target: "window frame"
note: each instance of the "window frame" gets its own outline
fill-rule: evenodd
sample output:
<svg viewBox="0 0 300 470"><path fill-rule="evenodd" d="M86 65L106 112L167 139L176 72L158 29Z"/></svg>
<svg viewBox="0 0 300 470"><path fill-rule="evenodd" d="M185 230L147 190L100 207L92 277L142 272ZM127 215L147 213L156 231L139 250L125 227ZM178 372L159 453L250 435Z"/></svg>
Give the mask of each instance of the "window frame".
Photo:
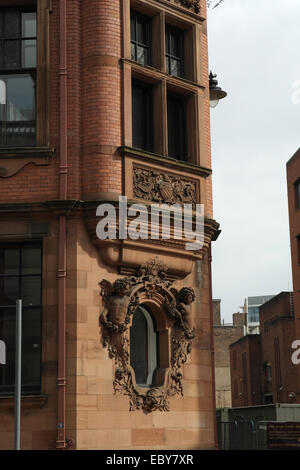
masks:
<svg viewBox="0 0 300 470"><path fill-rule="evenodd" d="M165 38L166 46L165 44L166 70L167 74L179 78L185 78L185 65L184 48L185 50L184 43L184 31L179 28L168 23L165 23ZM171 37L172 33L178 37L179 46L180 52L180 56L172 55L171 50ZM180 66L180 73L179 75L171 73L172 69L171 64L171 60L175 60ZM169 44L169 49L168 47Z"/></svg>
<svg viewBox="0 0 300 470"><path fill-rule="evenodd" d="M37 87L37 67L38 51L37 47L38 43L38 35L37 31L38 27L38 16L37 7L33 5L19 5L17 6L4 6L0 8L0 12L6 13L7 12L19 12L19 29L18 34L15 38L9 37L11 38L0 37L0 41L2 53L0 57L0 76L6 76L8 77L16 75L25 76L27 75L31 77L34 83L34 121L33 121L35 130L33 142L14 145L8 144L6 143L7 137L6 129L8 120L2 121L2 127L6 132L1 133L0 146L2 148L18 147L19 148L36 146L37 142L37 95L36 91ZM4 43L10 41L18 41L19 45L19 66L15 67L5 67L4 61ZM26 67L22 65L22 43L27 40L36 40L36 45L35 49L36 57L36 63L35 67ZM36 13L36 36L28 37L23 37L22 30L22 13ZM16 121L16 123L20 122L20 127L22 127L22 121Z"/></svg>
<svg viewBox="0 0 300 470"><path fill-rule="evenodd" d="M22 306L23 325L24 323L24 316L26 311L31 310L39 311L39 329L40 327L39 336L39 385L30 385L22 384L22 395L38 395L41 393L42 381L42 346L43 340L42 327L43 305L43 245L42 241L31 241L33 240L24 242L0 243L0 249L14 248L19 250L19 265L18 274L0 274L0 280L7 278L18 278L18 291L19 297L21 297L22 279L29 277L40 277L40 295L41 303L36 305L26 305L23 301ZM40 248L40 273L32 274L33 273L25 274L21 273L22 267L22 251L25 247L29 247L31 246ZM0 396L13 394L14 390L14 385L0 385ZM2 310L7 309L15 310L17 305L13 304L11 305L0 305L0 315ZM22 342L24 345L24 337L22 334ZM24 360L24 351L22 360ZM6 365L3 367L7 367L7 363ZM7 351L8 353L8 346Z"/></svg>
<svg viewBox="0 0 300 470"><path fill-rule="evenodd" d="M153 123L154 111L154 106L153 93L154 95L153 85L143 81L137 78L133 77L132 82L132 146L137 149L142 151L153 152L153 141L154 127ZM133 116L134 112L133 102L134 96L134 87L138 88L142 90L144 94L143 99L143 108L145 104L146 109L145 114L146 122L143 139L145 142L145 146L142 148L135 146L134 129L134 120Z"/></svg>
<svg viewBox="0 0 300 470"><path fill-rule="evenodd" d="M178 161L187 162L188 160L188 148L187 141L188 143L187 128L187 100L185 96L179 94L169 90L167 90L167 123L168 145L168 157L174 159ZM180 128L180 147L179 152L182 157L180 158L177 156L170 154L170 144L169 146L170 138L170 129L169 125L171 121L169 118L168 108L169 110L169 97L173 98L179 104L180 110L179 118L182 122Z"/></svg>
<svg viewBox="0 0 300 470"><path fill-rule="evenodd" d="M37 12L37 53L36 76L36 135L35 144L31 146L17 147L0 146L0 149L8 155L11 153L15 158L22 158L27 155L28 149L49 149L50 141L50 123L49 119L50 107L49 99L50 89L50 13L52 10L52 0L29 0L25 4L17 7L24 9L30 9ZM24 148L25 155L21 154ZM16 150L18 153L16 157Z"/></svg>
<svg viewBox="0 0 300 470"><path fill-rule="evenodd" d="M131 55L131 60L143 66L152 66L152 18L142 14L136 10L131 9L130 14L130 33ZM137 36L137 26L139 19L145 30L147 40L145 44L138 41ZM137 51L138 47L140 47L147 51L146 57L147 57L146 63L142 63L138 61L138 56ZM131 24L132 19L134 21L135 33L133 39ZM132 51L132 46L134 46L134 56L133 58Z"/></svg>
<svg viewBox="0 0 300 470"><path fill-rule="evenodd" d="M159 370L159 353L158 348L159 340L155 320L150 310L142 304L137 307L133 315L132 324L130 331L130 348L132 343L133 326L134 316L138 310L143 315L146 325L146 330L145 334L146 338L146 359L147 363L146 370L146 383L139 383L136 379L136 383L139 387L146 388L151 388L156 385L155 382L155 373L158 368ZM136 373L131 361L130 359L130 364L135 373L136 378ZM155 340L155 344L153 343Z"/></svg>

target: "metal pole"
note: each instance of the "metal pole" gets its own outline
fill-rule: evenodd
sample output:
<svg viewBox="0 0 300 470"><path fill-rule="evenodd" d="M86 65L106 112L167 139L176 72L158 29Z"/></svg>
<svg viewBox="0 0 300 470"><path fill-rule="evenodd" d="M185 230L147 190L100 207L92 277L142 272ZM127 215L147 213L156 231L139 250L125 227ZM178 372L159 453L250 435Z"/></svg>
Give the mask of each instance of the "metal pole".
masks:
<svg viewBox="0 0 300 470"><path fill-rule="evenodd" d="M15 364L15 445L14 450L20 450L20 428L21 406L21 369L22 347L22 300L16 300L16 341Z"/></svg>

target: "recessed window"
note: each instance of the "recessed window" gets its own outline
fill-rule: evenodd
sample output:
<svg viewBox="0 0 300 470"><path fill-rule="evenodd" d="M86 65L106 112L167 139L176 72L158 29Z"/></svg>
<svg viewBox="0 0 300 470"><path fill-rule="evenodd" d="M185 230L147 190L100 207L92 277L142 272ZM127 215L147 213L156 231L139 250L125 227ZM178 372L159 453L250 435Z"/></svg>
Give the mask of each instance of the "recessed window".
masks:
<svg viewBox="0 0 300 470"><path fill-rule="evenodd" d="M0 146L13 146L11 147L34 145L36 141L36 97L35 93L36 83L36 52L37 48L36 39L36 12L32 11L22 11L15 9L0 9Z"/></svg>
<svg viewBox="0 0 300 470"><path fill-rule="evenodd" d="M184 77L184 32L174 26L166 25L166 61L167 73L179 77Z"/></svg>
<svg viewBox="0 0 300 470"><path fill-rule="evenodd" d="M295 201L296 209L300 209L300 180L299 180L294 184L295 192Z"/></svg>
<svg viewBox="0 0 300 470"><path fill-rule="evenodd" d="M40 244L23 244L21 245L0 245L0 338L6 343L6 365L0 367L0 393L10 393L14 391L15 373L15 335L16 299L22 299L22 393L36 393L40 391L41 366L41 318L42 296L42 248Z"/></svg>
<svg viewBox="0 0 300 470"><path fill-rule="evenodd" d="M296 238L297 246L297 253L298 263L300 266L300 234L298 234Z"/></svg>
<svg viewBox="0 0 300 470"><path fill-rule="evenodd" d="M132 325L130 329L130 364L134 371L137 385L144 387L150 387L154 381L154 373L158 365L157 362L157 335L152 317L149 311L141 305L135 311L133 316Z"/></svg>
<svg viewBox="0 0 300 470"><path fill-rule="evenodd" d="M153 151L153 94L152 87L145 83L133 80L132 87L132 139L133 147L143 150L149 151Z"/></svg>
<svg viewBox="0 0 300 470"><path fill-rule="evenodd" d="M135 11L131 11L131 60L135 61L142 65L151 65L151 18L143 15Z"/></svg>
<svg viewBox="0 0 300 470"><path fill-rule="evenodd" d="M186 116L186 102L184 97L171 93L167 93L167 109L168 131L168 154L170 157L185 161L187 160Z"/></svg>

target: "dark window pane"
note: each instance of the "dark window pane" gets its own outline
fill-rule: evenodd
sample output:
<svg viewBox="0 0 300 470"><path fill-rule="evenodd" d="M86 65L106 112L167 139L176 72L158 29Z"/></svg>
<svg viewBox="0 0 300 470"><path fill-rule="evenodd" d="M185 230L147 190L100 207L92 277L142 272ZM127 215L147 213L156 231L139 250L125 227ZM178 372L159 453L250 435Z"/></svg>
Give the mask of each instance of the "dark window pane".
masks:
<svg viewBox="0 0 300 470"><path fill-rule="evenodd" d="M40 388L41 366L41 313L40 309L23 309L22 316L22 392L31 391L39 392ZM16 326L15 321L15 316L16 312L15 308L6 309L0 308L0 336L6 345L6 365L0 368L0 393L7 393L13 391L15 380L15 330Z"/></svg>
<svg viewBox="0 0 300 470"><path fill-rule="evenodd" d="M148 372L148 343L147 345L148 331L147 322L145 316L137 309L133 316L132 326L130 330L130 363L132 368L134 369L136 381L137 384L146 384L147 380Z"/></svg>
<svg viewBox="0 0 300 470"><path fill-rule="evenodd" d="M15 337L16 299L22 298L22 392L40 392L41 362L41 308L28 308L29 304L41 305L41 267L42 250L40 244L24 244L22 245L0 246L0 271L6 275L0 276L0 338L6 343L6 365L0 368L0 393L13 393L15 376ZM33 276L27 275L34 272L40 273L39 275ZM19 274L15 276L10 274Z"/></svg>
<svg viewBox="0 0 300 470"><path fill-rule="evenodd" d="M0 38L3 38L4 36L3 20L4 16L4 12L2 11L0 11Z"/></svg>
<svg viewBox="0 0 300 470"><path fill-rule="evenodd" d="M181 76L181 62L176 59L172 59L170 60L171 66L170 64L170 69L169 73L172 75L177 76Z"/></svg>
<svg viewBox="0 0 300 470"><path fill-rule="evenodd" d="M5 366L0 366L0 391L2 391L3 387L11 387L14 385L15 377L15 333L16 335L15 327L15 308L10 309L6 309L0 308L0 338L5 342L6 346L6 362Z"/></svg>
<svg viewBox="0 0 300 470"><path fill-rule="evenodd" d="M146 16L140 14L136 12L131 12L131 43L133 47L131 49L131 58L139 63L143 65L150 65L151 61L151 32L150 27L151 23L151 19Z"/></svg>
<svg viewBox="0 0 300 470"><path fill-rule="evenodd" d="M184 33L179 29L172 26L166 25L166 54L167 68L167 72L172 75L181 77L184 76Z"/></svg>
<svg viewBox="0 0 300 470"><path fill-rule="evenodd" d="M1 141L2 145L20 146L21 145L33 145L35 142L35 82L33 76L25 74L23 75L18 74L16 75L0 75L0 90L2 90L0 101L5 104L0 105L1 109Z"/></svg>
<svg viewBox="0 0 300 470"><path fill-rule="evenodd" d="M148 58L147 60L148 53L147 49L142 46L137 46L137 56L136 61L142 65L146 65L148 62Z"/></svg>
<svg viewBox="0 0 300 470"><path fill-rule="evenodd" d="M172 94L168 94L167 112L168 122L168 155L179 160L186 160L187 156L186 141L186 132L185 109L185 103L183 98L177 96Z"/></svg>
<svg viewBox="0 0 300 470"><path fill-rule="evenodd" d="M3 64L4 68L16 68L20 67L20 45L19 41L10 40L4 42L4 62Z"/></svg>
<svg viewBox="0 0 300 470"><path fill-rule="evenodd" d="M0 276L3 275L11 275L15 274L15 275L19 274L19 249L17 248L2 248L4 249L0 249Z"/></svg>
<svg viewBox="0 0 300 470"><path fill-rule="evenodd" d="M295 184L296 198L296 206L298 210L300 207L300 182L298 182Z"/></svg>
<svg viewBox="0 0 300 470"><path fill-rule="evenodd" d="M17 277L0 277L0 306L16 305L15 304L15 303L19 296L19 278Z"/></svg>
<svg viewBox="0 0 300 470"><path fill-rule="evenodd" d="M132 128L133 146L137 148L152 151L152 115L153 117L152 108L152 96L151 89L139 83L135 82L134 81L132 91Z"/></svg>
<svg viewBox="0 0 300 470"><path fill-rule="evenodd" d="M22 269L21 273L24 274L41 274L41 249L40 247L32 246L24 246L22 250Z"/></svg>
<svg viewBox="0 0 300 470"><path fill-rule="evenodd" d="M16 38L20 36L20 15L18 11L7 11L5 12L4 21L4 33L6 38Z"/></svg>
<svg viewBox="0 0 300 470"><path fill-rule="evenodd" d="M131 40L137 41L136 40L136 32L135 23L136 25L135 19L135 15L132 14L131 17Z"/></svg>
<svg viewBox="0 0 300 470"><path fill-rule="evenodd" d="M181 33L177 31L178 32L172 32L170 35L170 55L177 57L181 57L182 52L181 49Z"/></svg>
<svg viewBox="0 0 300 470"><path fill-rule="evenodd" d="M21 284L21 297L23 301L24 306L33 305L40 305L41 303L41 280L40 276L29 276L27 277L22 277Z"/></svg>
<svg viewBox="0 0 300 470"><path fill-rule="evenodd" d="M34 12L24 12L26 13L22 13L22 37L25 38L31 37L30 38L36 37L36 13Z"/></svg>
<svg viewBox="0 0 300 470"><path fill-rule="evenodd" d="M27 68L35 68L36 66L36 40L23 40L22 43L22 67Z"/></svg>
<svg viewBox="0 0 300 470"><path fill-rule="evenodd" d="M136 41L142 44L147 44L148 42L148 21L145 19L138 19L137 23L136 32Z"/></svg>
<svg viewBox="0 0 300 470"><path fill-rule="evenodd" d="M136 47L138 47L134 44L131 44L131 60L135 61L137 60L136 55Z"/></svg>
<svg viewBox="0 0 300 470"><path fill-rule="evenodd" d="M40 309L24 309L23 314L23 325L22 323L23 330L22 353L23 357L22 366L22 381L24 385L32 387L38 387L40 383L41 369L41 314Z"/></svg>

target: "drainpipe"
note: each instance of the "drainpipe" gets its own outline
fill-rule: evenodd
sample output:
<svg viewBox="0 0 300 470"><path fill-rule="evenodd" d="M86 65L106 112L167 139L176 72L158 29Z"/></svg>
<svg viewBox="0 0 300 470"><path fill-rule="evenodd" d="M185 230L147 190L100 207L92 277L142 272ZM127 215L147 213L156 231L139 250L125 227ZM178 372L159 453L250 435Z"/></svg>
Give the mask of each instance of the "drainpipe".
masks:
<svg viewBox="0 0 300 470"><path fill-rule="evenodd" d="M58 377L57 381L58 391L58 413L57 434L56 449L66 449L67 445L65 431L65 413L66 367L66 214L62 212L59 216L59 239L58 262ZM59 71L60 81L60 155L59 178L59 198L62 202L67 199L67 96L67 39L66 16L66 0L60 0L60 67Z"/></svg>
<svg viewBox="0 0 300 470"><path fill-rule="evenodd" d="M216 402L215 379L215 363L214 340L213 317L213 310L212 287L212 273L211 266L212 260L211 245L210 243L208 254L208 259L209 281L209 287L210 309L210 314L211 336L211 356L212 378L212 386L213 402L214 424L214 434L215 448L218 449L217 429L216 420Z"/></svg>

